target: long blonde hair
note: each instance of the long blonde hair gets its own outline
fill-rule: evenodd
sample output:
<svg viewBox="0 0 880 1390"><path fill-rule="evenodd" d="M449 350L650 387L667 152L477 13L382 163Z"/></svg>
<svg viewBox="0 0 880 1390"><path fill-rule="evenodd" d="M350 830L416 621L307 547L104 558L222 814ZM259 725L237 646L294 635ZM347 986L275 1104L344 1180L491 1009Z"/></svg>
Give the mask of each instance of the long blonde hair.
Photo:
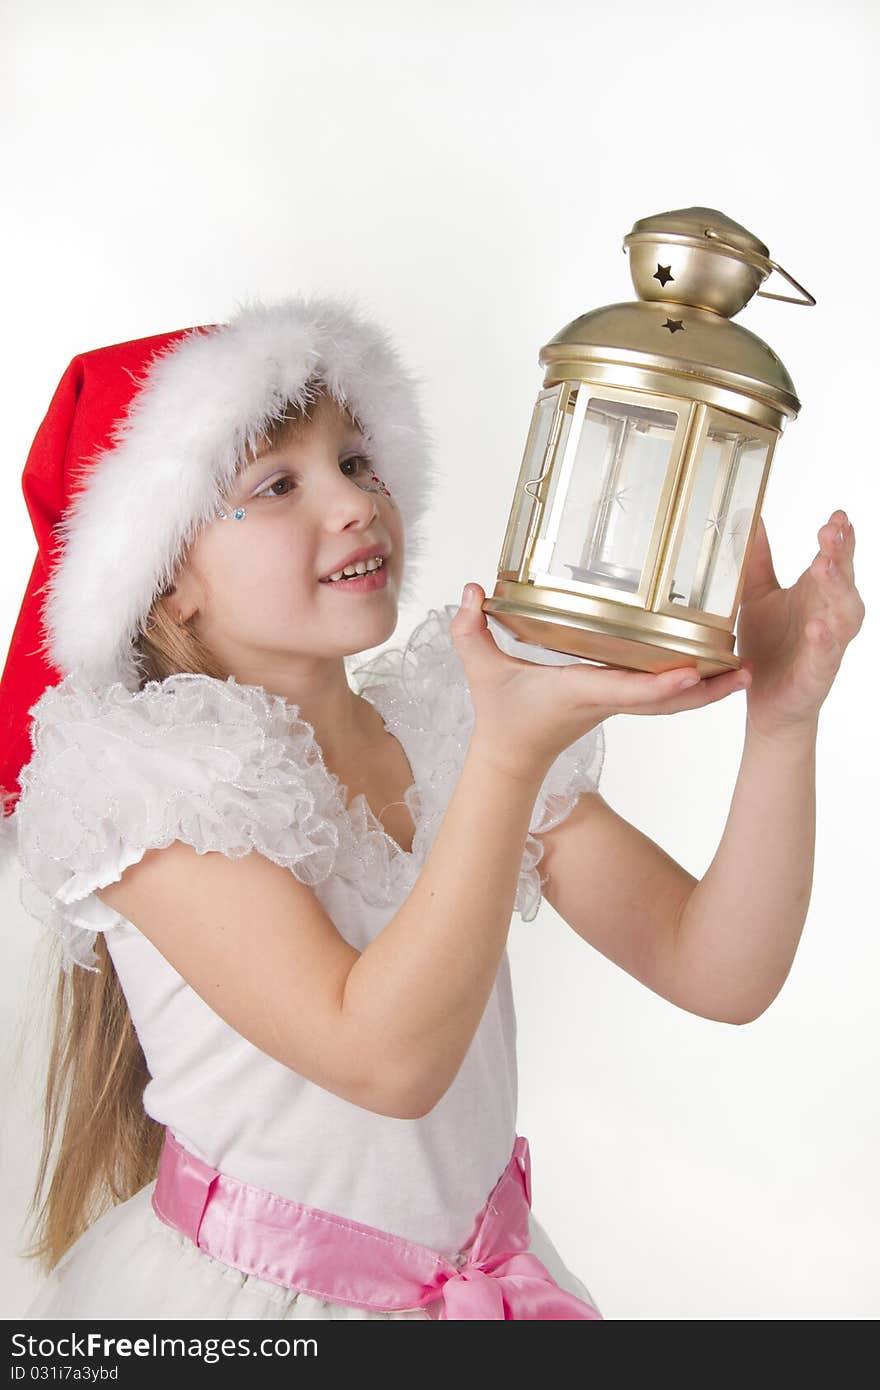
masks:
<svg viewBox="0 0 880 1390"><path fill-rule="evenodd" d="M28 1211L32 1233L31 1243L17 1254L36 1263L48 1275L68 1249L105 1210L130 1198L156 1176L165 1128L145 1113L141 1100L150 1073L102 932L97 932L94 947L99 972L73 967L68 977L61 964L59 939L48 939L47 973L38 986L38 1003L51 997L54 978L50 1044L43 1103L42 1144L37 1177ZM134 642L143 674L139 686L181 672L201 673L223 680L228 676L188 622L181 624L166 610L167 590L157 596ZM283 418L269 423L261 437L272 449L311 422L321 390L300 407L288 401ZM34 1024L41 1011L28 1007L26 1017ZM41 1199L51 1167L51 1178Z"/></svg>

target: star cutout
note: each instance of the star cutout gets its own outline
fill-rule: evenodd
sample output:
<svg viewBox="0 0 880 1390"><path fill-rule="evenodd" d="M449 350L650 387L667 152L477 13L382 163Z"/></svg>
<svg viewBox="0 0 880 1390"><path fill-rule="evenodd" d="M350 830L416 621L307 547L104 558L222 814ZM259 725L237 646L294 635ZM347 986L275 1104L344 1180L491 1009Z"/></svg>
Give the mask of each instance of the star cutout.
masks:
<svg viewBox="0 0 880 1390"><path fill-rule="evenodd" d="M713 529L716 535L721 535L721 529L717 518L713 517L710 517L707 523L706 529Z"/></svg>
<svg viewBox="0 0 880 1390"><path fill-rule="evenodd" d="M671 266L662 267L658 262L657 270L652 278L656 278L660 283L664 287L666 283L674 278L671 274Z"/></svg>
<svg viewBox="0 0 880 1390"><path fill-rule="evenodd" d="M630 491L630 487L625 487L615 492L607 493L601 499L603 503L612 502L616 503L623 511L626 511L626 507L622 499Z"/></svg>
<svg viewBox="0 0 880 1390"><path fill-rule="evenodd" d="M744 520L738 520L730 531L730 542L732 546L735 540L739 540L748 529Z"/></svg>
<svg viewBox="0 0 880 1390"><path fill-rule="evenodd" d="M683 321L679 320L673 321L667 318L666 322L661 326L669 329L671 333L679 330L683 330Z"/></svg>

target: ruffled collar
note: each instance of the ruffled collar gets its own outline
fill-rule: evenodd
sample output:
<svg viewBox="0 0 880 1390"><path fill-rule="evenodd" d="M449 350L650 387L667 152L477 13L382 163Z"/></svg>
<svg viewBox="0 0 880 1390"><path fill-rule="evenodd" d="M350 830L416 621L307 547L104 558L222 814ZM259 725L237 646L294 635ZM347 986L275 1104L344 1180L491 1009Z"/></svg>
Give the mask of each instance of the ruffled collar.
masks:
<svg viewBox="0 0 880 1390"><path fill-rule="evenodd" d="M400 741L415 779L403 794L415 828L409 852L389 835L361 792L348 803L348 787L327 767L312 725L299 714L299 706L259 686L193 673L178 673L133 692L120 682L97 688L70 675L46 690L32 710L35 754L22 771L20 807L30 812L35 829L50 822L44 802L71 799L76 827L106 826L108 806L115 808L123 795L144 812L143 845L155 840L155 824L189 821L191 842L235 853L235 845L216 823L222 817L234 828L258 803L263 839L256 846L279 862L285 862L283 835L293 821L292 805L296 802L296 829L310 841L308 857L288 861L315 889L333 873L357 887L366 902L384 908L413 887L462 763L472 720L465 674L448 628L457 606L430 610L402 647L388 649L349 670L353 688L376 708L387 731ZM81 845L59 845L53 859L74 858ZM77 892L75 879L62 888L71 898ZM119 837L136 834L132 824L120 827Z"/></svg>
<svg viewBox="0 0 880 1390"><path fill-rule="evenodd" d="M474 712L466 674L449 629L457 604L429 610L403 646L389 648L348 670L354 690L372 704L407 756L414 779L403 795L415 828L409 852L387 833L362 792L347 805L347 788L327 767L311 724L299 716L299 707L257 685L183 672L131 692L120 682L99 689L70 677L47 689L31 709L33 756L20 773L21 793L13 815L4 818L4 842L13 845L22 870L22 903L32 915L48 923L64 937L66 958L86 964L95 929L105 930L117 917L93 891L113 881L150 848L163 847L180 838L199 849L237 857L255 850L290 870L320 894L336 877L354 886L365 903L384 909L402 902L414 886L456 786L472 736ZM514 909L530 922L541 901L541 836L568 815L580 794L596 789L604 760L604 736L599 725L564 750L549 768L535 802L524 846ZM547 663L572 660L519 644L489 617L489 625L503 650Z"/></svg>

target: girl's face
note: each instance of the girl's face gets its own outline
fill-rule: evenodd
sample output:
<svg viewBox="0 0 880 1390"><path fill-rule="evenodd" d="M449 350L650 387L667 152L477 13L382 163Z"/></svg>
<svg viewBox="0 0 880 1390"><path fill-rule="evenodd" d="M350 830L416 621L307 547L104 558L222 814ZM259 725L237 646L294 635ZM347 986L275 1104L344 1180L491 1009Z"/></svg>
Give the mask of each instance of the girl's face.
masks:
<svg viewBox="0 0 880 1390"><path fill-rule="evenodd" d="M380 645L395 630L404 556L403 522L395 502L372 477L382 477L381 459L368 458L363 434L326 392L319 398L312 419L241 471L225 500L226 519L216 518L198 534L176 586L171 608L180 610L224 666L244 682L281 682L292 658L338 658ZM353 552L363 548L384 558L375 580L324 582L324 577L341 569ZM245 508L244 520L232 517L234 507Z"/></svg>

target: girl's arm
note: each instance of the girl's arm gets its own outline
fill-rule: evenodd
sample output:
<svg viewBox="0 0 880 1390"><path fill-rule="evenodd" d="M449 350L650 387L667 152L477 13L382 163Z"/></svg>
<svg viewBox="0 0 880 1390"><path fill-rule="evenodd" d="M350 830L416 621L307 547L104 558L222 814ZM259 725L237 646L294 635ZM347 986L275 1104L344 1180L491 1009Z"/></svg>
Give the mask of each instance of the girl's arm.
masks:
<svg viewBox="0 0 880 1390"><path fill-rule="evenodd" d="M743 1023L755 1019L777 995L790 969L808 909L812 882L815 832L815 752L819 713L850 641L860 630L866 609L854 582L854 528L840 509L817 532L820 550L792 588L782 590L775 573L764 523L760 520L746 575L738 623L739 652L749 677L747 729L741 767L722 841L707 873L698 882L653 842L618 817L596 794L584 797L565 822L546 834L542 869L551 875L545 896L584 939L658 993L689 1010L720 1021Z"/></svg>
<svg viewBox="0 0 880 1390"><path fill-rule="evenodd" d="M815 836L815 761L816 723L785 736L765 738L748 724L740 769L725 829L713 861L701 880L697 880L654 842L612 811L596 793L585 796L565 821L544 835L545 852L538 869L549 877L544 896L583 939L658 994L688 1011L719 1022L747 1023L759 1016L776 997L790 970L807 913L811 893Z"/></svg>
<svg viewBox="0 0 880 1390"><path fill-rule="evenodd" d="M388 1057L395 1060L395 1072L410 1079L411 1111L419 1116L434 1107L454 1080L485 1010L505 949L531 815L547 769L536 764L533 770L510 766L474 729L461 772L435 838L414 887L394 917L363 952L348 974L342 1008L353 1031L384 1040Z"/></svg>
<svg viewBox="0 0 880 1390"><path fill-rule="evenodd" d="M817 724L812 724L764 738L748 723L740 769L724 834L709 869L687 898L674 936L675 961L682 989L740 1022L752 1021L766 1009L780 991L791 967L809 906L813 875L816 812L815 779Z"/></svg>
<svg viewBox="0 0 880 1390"><path fill-rule="evenodd" d="M417 1118L433 1108L454 1080L487 1005L505 947L531 815L547 769L543 764L513 765L474 729L463 767L417 881L401 908L361 953L345 940L311 888L284 867L255 851L237 858L201 852L182 841L151 849L96 895L135 925L191 987L234 1031L286 1066L354 1104L397 1118Z"/></svg>

